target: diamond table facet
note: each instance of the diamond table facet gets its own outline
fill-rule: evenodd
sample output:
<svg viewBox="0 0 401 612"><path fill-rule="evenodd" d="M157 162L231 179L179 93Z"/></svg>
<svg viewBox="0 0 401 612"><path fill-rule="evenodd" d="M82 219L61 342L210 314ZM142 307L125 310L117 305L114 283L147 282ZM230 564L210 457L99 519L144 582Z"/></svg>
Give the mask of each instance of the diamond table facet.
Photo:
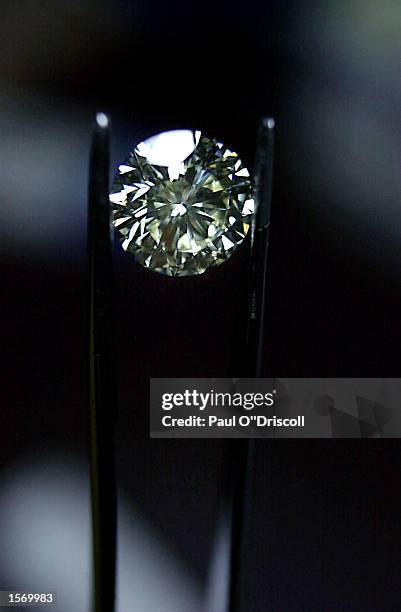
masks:
<svg viewBox="0 0 401 612"><path fill-rule="evenodd" d="M231 151L221 143L190 130L173 130L156 135L139 144L124 164L120 165L113 184L110 196L113 224L117 231L124 250L131 252L143 266L157 272L174 276L184 276L201 274L211 266L219 265L228 259L247 234L254 211L253 186L249 173L236 153Z"/></svg>

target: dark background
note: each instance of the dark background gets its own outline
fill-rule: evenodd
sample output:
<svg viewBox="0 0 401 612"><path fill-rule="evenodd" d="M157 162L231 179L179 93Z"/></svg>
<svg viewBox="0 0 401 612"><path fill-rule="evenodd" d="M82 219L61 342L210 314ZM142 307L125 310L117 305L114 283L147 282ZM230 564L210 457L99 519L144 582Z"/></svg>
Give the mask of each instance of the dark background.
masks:
<svg viewBox="0 0 401 612"><path fill-rule="evenodd" d="M113 121L112 168L123 161L137 141L166 127L198 127L235 149L252 167L259 117L275 116L277 131L266 333L266 375L284 377L393 377L399 374L401 327L399 317L401 297L400 110L401 6L396 2L351 1L219 2L188 3L145 1L3 1L0 31L0 159L2 214L4 399L1 426L0 465L5 486L3 533L1 588L28 588L29 576L37 576L31 588L39 588L41 562L56 590L74 580L75 590L84 589L88 573L78 573L76 559L89 554L67 545L59 552L59 539L66 529L85 535L88 525L73 521L74 510L50 530L37 526L29 511L34 498L40 518L42 504L56 516L67 506L55 503L53 481L69 484L84 504L76 516L87 513L87 420L85 368L86 190L91 123L97 109L110 113ZM195 279L169 279L145 271L115 245L117 364L120 401L117 460L121 503L148 521L157 543L184 569L197 597L206 589L220 491L227 462L226 441L148 440L147 391L149 376L225 376L240 339L246 259L244 246L226 265ZM268 610L397 610L400 602L400 451L397 440L276 440L257 443L254 505L246 557L248 566L244 611ZM161 603L141 604L134 587L131 610L186 610L190 604L164 600L162 581L139 589L162 592ZM35 481L49 483L43 498ZM26 548L33 531L40 536ZM85 604L77 600L74 609L85 610Z"/></svg>

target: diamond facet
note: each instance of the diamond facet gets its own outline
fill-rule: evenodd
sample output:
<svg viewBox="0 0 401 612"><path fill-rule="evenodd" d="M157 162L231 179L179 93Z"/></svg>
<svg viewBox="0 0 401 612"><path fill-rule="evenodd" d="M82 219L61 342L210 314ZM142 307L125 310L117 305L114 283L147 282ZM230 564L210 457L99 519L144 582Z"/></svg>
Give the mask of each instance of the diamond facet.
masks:
<svg viewBox="0 0 401 612"><path fill-rule="evenodd" d="M209 266L219 265L228 259L247 234L254 211L253 188L249 173L236 153L231 151L221 143L190 130L173 130L156 135L139 144L124 164L119 166L110 195L113 222L125 250L133 253L142 265L156 272L176 276L201 275Z"/></svg>

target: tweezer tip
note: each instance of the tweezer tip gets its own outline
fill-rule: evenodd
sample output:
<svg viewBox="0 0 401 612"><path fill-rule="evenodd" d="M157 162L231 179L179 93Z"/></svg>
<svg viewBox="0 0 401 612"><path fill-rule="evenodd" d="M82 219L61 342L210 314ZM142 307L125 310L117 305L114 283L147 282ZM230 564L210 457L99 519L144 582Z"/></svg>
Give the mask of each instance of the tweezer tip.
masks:
<svg viewBox="0 0 401 612"><path fill-rule="evenodd" d="M96 115L95 119L96 123L96 127L103 129L105 129L109 127L110 121L108 116L103 112L98 112Z"/></svg>
<svg viewBox="0 0 401 612"><path fill-rule="evenodd" d="M263 128L270 130L273 130L275 127L275 120L271 117L266 117L262 119L262 124Z"/></svg>

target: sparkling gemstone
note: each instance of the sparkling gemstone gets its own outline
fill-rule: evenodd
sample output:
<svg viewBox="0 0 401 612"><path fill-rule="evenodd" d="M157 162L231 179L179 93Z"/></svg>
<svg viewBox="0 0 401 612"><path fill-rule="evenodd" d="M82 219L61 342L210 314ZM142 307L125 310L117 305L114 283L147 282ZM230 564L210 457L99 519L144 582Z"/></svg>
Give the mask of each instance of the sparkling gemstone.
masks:
<svg viewBox="0 0 401 612"><path fill-rule="evenodd" d="M184 130L175 130L158 134L140 143L124 164L120 165L113 184L110 196L113 224L117 231L124 250L131 252L142 265L156 272L176 276L183 276L201 274L211 266L219 265L228 259L247 234L254 211L253 186L249 173L236 153L217 141L206 137L198 131Z"/></svg>

